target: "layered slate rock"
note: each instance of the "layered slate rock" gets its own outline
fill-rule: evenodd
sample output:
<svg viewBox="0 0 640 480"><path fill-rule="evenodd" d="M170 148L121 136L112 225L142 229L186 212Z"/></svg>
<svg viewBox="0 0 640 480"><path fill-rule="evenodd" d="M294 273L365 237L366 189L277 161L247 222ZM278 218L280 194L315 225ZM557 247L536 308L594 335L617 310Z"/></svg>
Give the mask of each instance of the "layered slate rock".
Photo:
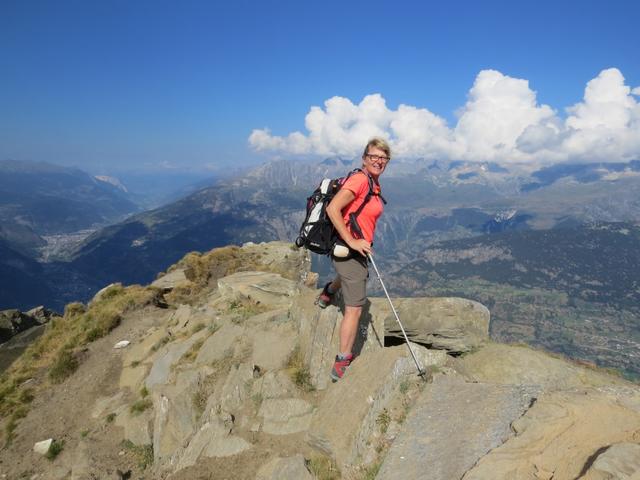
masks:
<svg viewBox="0 0 640 480"><path fill-rule="evenodd" d="M146 410L140 413L135 414L125 409L115 418L115 425L124 428L124 439L130 441L135 445L144 446L152 443L152 435L153 413L151 410Z"/></svg>
<svg viewBox="0 0 640 480"><path fill-rule="evenodd" d="M367 442L377 428L376 421L380 413L389 405L401 381L409 375L416 374L416 369L405 345L367 352L355 360L340 381L330 386L313 417L308 433L308 444L334 459L341 469L347 468L357 462L358 457L365 452ZM418 353L421 361L429 357Z"/></svg>
<svg viewBox="0 0 640 480"><path fill-rule="evenodd" d="M439 376L427 388L404 423L404 429L393 444L376 478L380 480L404 480L410 478L423 478L426 471L430 480L447 480L460 479L479 459L513 435L509 425L528 409L539 390L534 387L472 383L467 383L459 376Z"/></svg>
<svg viewBox="0 0 640 480"><path fill-rule="evenodd" d="M146 387L150 389L157 385L162 385L167 383L173 365L177 363L184 354L199 340L205 337L207 332L203 330L183 341L178 341L170 344L160 350L145 381Z"/></svg>
<svg viewBox="0 0 640 480"><path fill-rule="evenodd" d="M640 438L640 393L637 388L631 390L608 387L597 390L593 389L555 392L542 396L524 416L512 425L516 435L481 459L463 478L467 480L508 480L516 478L531 478L553 480L632 478L632 477L603 475L606 470L621 470L626 463L627 468L638 462L636 449L614 449L610 457L604 456L601 463L587 475L587 471L596 466L594 460L599 458L603 451L612 445L624 443L637 443Z"/></svg>
<svg viewBox="0 0 640 480"><path fill-rule="evenodd" d="M318 390L323 390L327 388L330 382L329 373L333 364L339 345L339 330L344 306L340 303L321 310L315 303L316 299L320 292L307 289L303 289L294 302L291 309L291 316L297 323L300 348L304 356L304 361L310 373L311 384ZM370 304L366 304L363 309L354 346L353 352L357 355L382 349L384 345L384 334L383 317L373 315L370 311Z"/></svg>
<svg viewBox="0 0 640 480"><path fill-rule="evenodd" d="M184 446L196 429L197 425L197 414L193 401L193 393L197 387L202 375L195 371L188 371L178 375L175 384L160 384L153 390L152 395L155 415L153 427L153 445L154 459L156 463L168 464L173 463L175 459L180 453L180 448Z"/></svg>
<svg viewBox="0 0 640 480"><path fill-rule="evenodd" d="M603 372L587 368L550 355L544 352L535 350L528 346L488 343L476 352L472 353L457 361L457 368L469 378L475 381L508 384L534 384L539 385L547 391L551 391L561 389L618 384L622 385L627 384L623 379L614 377Z"/></svg>
<svg viewBox="0 0 640 480"><path fill-rule="evenodd" d="M242 438L233 433L233 418L229 415L221 415L213 414L210 419L201 426L186 448L179 461L176 470L180 470L196 464L196 463L201 456L208 457L225 457L235 455L251 448L251 444Z"/></svg>
<svg viewBox="0 0 640 480"><path fill-rule="evenodd" d="M640 477L640 444L625 442L612 445L599 454L584 476L584 480L636 479Z"/></svg>
<svg viewBox="0 0 640 480"><path fill-rule="evenodd" d="M218 280L218 288L221 294L228 298L246 299L256 303L265 305L273 308L289 306L299 290L298 284L279 275L271 273L259 272L239 272L232 275L222 278Z"/></svg>
<svg viewBox="0 0 640 480"><path fill-rule="evenodd" d="M313 406L304 400L297 398L271 398L263 401L258 415L263 418L263 423L262 430L267 433L277 435L284 435L301 432L307 430L311 422L313 410Z"/></svg>
<svg viewBox="0 0 640 480"><path fill-rule="evenodd" d="M451 353L461 353L470 351L482 345L488 338L490 315L489 310L480 303L462 298L449 297L445 298L404 298L394 299L393 303L410 340L433 348L446 350ZM397 321L386 299L373 297L371 310L375 316L382 316L384 320L385 335L403 339L402 333Z"/></svg>

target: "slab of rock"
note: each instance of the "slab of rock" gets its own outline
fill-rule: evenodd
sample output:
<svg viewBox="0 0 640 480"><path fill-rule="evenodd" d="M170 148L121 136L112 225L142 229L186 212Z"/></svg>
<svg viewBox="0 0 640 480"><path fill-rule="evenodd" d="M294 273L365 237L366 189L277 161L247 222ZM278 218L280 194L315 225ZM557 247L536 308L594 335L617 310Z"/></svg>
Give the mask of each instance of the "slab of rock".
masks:
<svg viewBox="0 0 640 480"><path fill-rule="evenodd" d="M285 367L287 361L298 342L297 334L292 325L285 324L283 325L274 325L267 328L257 328L252 330L251 333L253 348L252 360L253 364L257 365L264 370L277 370Z"/></svg>
<svg viewBox="0 0 640 480"><path fill-rule="evenodd" d="M154 352L154 346L168 335L165 328L152 331L141 340L140 341L129 346L123 357L123 364L126 366L136 363L140 363L149 359Z"/></svg>
<svg viewBox="0 0 640 480"><path fill-rule="evenodd" d="M622 405L619 395L592 389L572 391L560 391L542 395L523 417L513 423L512 427L516 435L486 455L464 476L464 480L504 480L518 478L528 478L560 480L630 478L626 477L597 476L595 470L588 476L583 476L592 461L611 445L623 443L637 443L640 430L640 412ZM613 455L622 454L627 461L633 462L634 453L615 449ZM633 457L626 457L629 452Z"/></svg>
<svg viewBox="0 0 640 480"><path fill-rule="evenodd" d="M170 291L178 286L182 286L191 283L185 275L184 269L176 269L160 277L150 284L153 287L159 288L165 291Z"/></svg>
<svg viewBox="0 0 640 480"><path fill-rule="evenodd" d="M94 420L105 416L111 413L115 413L121 410L124 404L122 391L118 391L113 395L109 397L103 397L99 398L95 401L91 416Z"/></svg>
<svg viewBox="0 0 640 480"><path fill-rule="evenodd" d="M347 370L342 380L330 386L313 417L306 439L310 445L333 458L341 469L354 463L357 457L365 451L367 442L377 428L376 420L378 416L390 403L400 383L406 376L416 373L416 368L409 356L406 346L397 346L368 352L357 358Z"/></svg>
<svg viewBox="0 0 640 480"><path fill-rule="evenodd" d="M225 357L233 354L233 350L237 340L244 332L244 328L234 324L230 323L224 325L217 331L213 335L209 336L200 349L196 358L195 363L199 365L210 364Z"/></svg>
<svg viewBox="0 0 640 480"><path fill-rule="evenodd" d="M625 442L612 445L603 452L599 454L583 478L586 480L601 480L622 479L635 480L640 479L640 444Z"/></svg>
<svg viewBox="0 0 640 480"><path fill-rule="evenodd" d="M152 410L146 410L138 414L132 414L128 409L121 412L121 414L116 417L115 425L124 428L124 439L132 442L133 444L141 446L152 444L152 432L151 428L154 415Z"/></svg>
<svg viewBox="0 0 640 480"><path fill-rule="evenodd" d="M41 455L46 455L48 452L53 442L53 438L49 438L49 439L38 442L34 444L33 451Z"/></svg>
<svg viewBox="0 0 640 480"><path fill-rule="evenodd" d="M221 406L226 411L234 411L241 406L244 401L248 396L250 391L246 388L253 380L253 364L248 363L244 363L237 366L232 366L222 387L219 397L216 397L215 402Z"/></svg>
<svg viewBox="0 0 640 480"><path fill-rule="evenodd" d="M195 309L189 305L181 304L173 313L169 321L169 325L171 325L171 332L175 333L190 327L191 320L195 313Z"/></svg>
<svg viewBox="0 0 640 480"><path fill-rule="evenodd" d="M537 388L524 386L466 383L458 375L446 376L439 375L424 391L404 423L403 429L391 447L376 478L382 480L419 478L428 471L430 480L446 480L459 479L482 457L513 435L509 425L526 411L537 394Z"/></svg>
<svg viewBox="0 0 640 480"><path fill-rule="evenodd" d="M232 422L225 419L214 417L209 421L202 425L198 431L191 440L178 462L176 470L180 470L195 465L201 456L212 457L223 457L235 455L251 448L252 445L239 436L232 434Z"/></svg>
<svg viewBox="0 0 640 480"><path fill-rule="evenodd" d="M297 398L270 398L263 401L259 411L258 416L263 417L263 425L262 430L267 433L277 435L284 435L301 432L307 430L311 422L313 410L313 406L304 400Z"/></svg>
<svg viewBox="0 0 640 480"><path fill-rule="evenodd" d="M286 279L279 275L273 273L259 272L239 272L232 275L222 278L218 280L218 288L220 293L225 297L229 299L245 299L274 308L289 306L299 291L297 283L291 280Z"/></svg>
<svg viewBox="0 0 640 480"><path fill-rule="evenodd" d="M509 384L538 384L546 391L561 389L608 385L623 385L629 383L624 380L596 370L586 368L526 346L519 346L494 343L488 343L477 351L457 360L457 369L475 381L483 382Z"/></svg>
<svg viewBox="0 0 640 480"><path fill-rule="evenodd" d="M258 394L261 395L263 399L274 398L280 398L291 397L296 391L296 387L286 373L282 371L278 371L276 372L270 371L255 381L252 387L252 395Z"/></svg>
<svg viewBox="0 0 640 480"><path fill-rule="evenodd" d="M283 458L273 458L258 471L255 480L313 480L313 476L309 472L306 467L304 458L301 454L296 456Z"/></svg>
<svg viewBox="0 0 640 480"><path fill-rule="evenodd" d="M342 317L341 307L332 305L325 309L320 308L314 303L320 292L304 288L294 302L291 309L291 317L297 322L300 347L304 357L304 361L310 373L311 384L318 390L324 390L330 385L329 374L339 347L339 330ZM370 304L364 306L353 351L357 354L383 349L384 345L384 320L382 316L370 314Z"/></svg>
<svg viewBox="0 0 640 480"><path fill-rule="evenodd" d="M460 353L467 352L481 345L488 340L490 314L488 309L480 303L462 298L447 297L445 298L403 298L393 299L393 303L401 320L409 339L414 342L430 346L430 348L443 349L451 353ZM383 317L386 336L393 336L403 339L402 332L386 298L371 298L371 311L375 318L378 314Z"/></svg>
<svg viewBox="0 0 640 480"><path fill-rule="evenodd" d="M176 394L169 388L163 393L153 394L155 416L153 432L154 462L172 463L172 457L177 451L193 433L195 429L195 414L190 394Z"/></svg>
<svg viewBox="0 0 640 480"><path fill-rule="evenodd" d="M128 388L132 391L136 392L140 389L143 382L147 375L147 371L148 369L146 365L140 365L136 367L125 367L122 369L119 381L119 388Z"/></svg>
<svg viewBox="0 0 640 480"><path fill-rule="evenodd" d="M146 387L150 389L157 385L166 383L171 372L172 366L176 365L183 355L199 340L209 333L205 330L201 330L185 340L173 342L162 348L158 356L155 360L151 369L145 381Z"/></svg>

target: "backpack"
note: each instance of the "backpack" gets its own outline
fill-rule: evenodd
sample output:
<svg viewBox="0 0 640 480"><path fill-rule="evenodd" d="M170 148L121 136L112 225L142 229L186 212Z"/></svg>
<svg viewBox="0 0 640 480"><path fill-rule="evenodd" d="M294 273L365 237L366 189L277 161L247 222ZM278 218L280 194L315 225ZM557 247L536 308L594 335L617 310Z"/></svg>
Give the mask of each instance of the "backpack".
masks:
<svg viewBox="0 0 640 480"><path fill-rule="evenodd" d="M333 179L324 179L307 200L306 216L301 226L298 236L295 241L296 246L305 248L315 253L326 255L330 254L339 238L331 221L326 212L326 208L348 178L359 172L364 173L368 176L369 190L363 202L356 211L349 214L349 222L352 232L359 238L364 238L357 222L357 218L372 196L379 196L386 205L386 200L379 194L374 192L373 179L361 169L356 168L344 177Z"/></svg>

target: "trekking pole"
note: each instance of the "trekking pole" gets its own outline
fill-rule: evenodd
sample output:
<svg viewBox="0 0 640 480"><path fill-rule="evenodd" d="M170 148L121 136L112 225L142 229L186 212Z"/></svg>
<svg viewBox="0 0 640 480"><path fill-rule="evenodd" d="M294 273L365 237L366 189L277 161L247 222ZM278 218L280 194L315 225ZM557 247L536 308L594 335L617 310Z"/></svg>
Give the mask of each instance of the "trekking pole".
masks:
<svg viewBox="0 0 640 480"><path fill-rule="evenodd" d="M408 338L404 328L400 320L396 310L391 300L387 290L382 279L379 271L374 261L371 253L368 253L368 257L372 264L380 282L395 317L400 327L408 348L415 363L416 367L418 371L418 375L426 382L427 381L426 372L425 370L421 368L415 355L412 349Z"/></svg>

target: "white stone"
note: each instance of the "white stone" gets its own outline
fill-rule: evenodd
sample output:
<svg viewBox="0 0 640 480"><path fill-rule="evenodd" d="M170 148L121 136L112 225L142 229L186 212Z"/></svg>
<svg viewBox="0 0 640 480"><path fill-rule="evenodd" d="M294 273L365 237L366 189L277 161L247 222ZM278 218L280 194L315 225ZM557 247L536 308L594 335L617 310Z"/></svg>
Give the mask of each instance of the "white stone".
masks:
<svg viewBox="0 0 640 480"><path fill-rule="evenodd" d="M53 438L48 438L50 439L45 440L35 443L34 448L33 446L33 451L41 455L46 455L48 452L53 442Z"/></svg>
<svg viewBox="0 0 640 480"><path fill-rule="evenodd" d="M130 343L131 342L127 340L123 340L118 342L114 345L114 349L119 349L127 347Z"/></svg>

